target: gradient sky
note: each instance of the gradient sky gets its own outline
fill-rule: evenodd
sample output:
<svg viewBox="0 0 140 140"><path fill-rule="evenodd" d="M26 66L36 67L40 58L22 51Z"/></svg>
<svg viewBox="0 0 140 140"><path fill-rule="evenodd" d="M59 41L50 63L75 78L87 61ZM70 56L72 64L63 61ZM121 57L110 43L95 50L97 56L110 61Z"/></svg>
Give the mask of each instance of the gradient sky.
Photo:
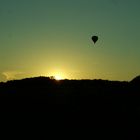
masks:
<svg viewBox="0 0 140 140"><path fill-rule="evenodd" d="M120 80L130 80L140 74L140 20L140 0L0 0L0 81L3 81L11 79L16 79L37 76L43 75L42 76L60 75L64 78L75 79L99 79ZM91 39L91 35L98 35L100 40L94 45Z"/></svg>

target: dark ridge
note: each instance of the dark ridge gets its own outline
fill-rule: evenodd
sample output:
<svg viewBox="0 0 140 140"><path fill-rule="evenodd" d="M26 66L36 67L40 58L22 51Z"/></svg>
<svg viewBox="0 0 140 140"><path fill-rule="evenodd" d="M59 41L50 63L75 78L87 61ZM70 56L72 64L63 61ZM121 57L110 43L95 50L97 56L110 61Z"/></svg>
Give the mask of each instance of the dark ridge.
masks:
<svg viewBox="0 0 140 140"><path fill-rule="evenodd" d="M3 83L2 81L0 84L0 111L39 111L49 113L47 112L60 113L65 112L73 114L75 113L82 114L80 113L93 114L105 114L103 113L112 114L112 113L119 114L140 114L140 75L129 82L125 81L121 82L121 81L98 80L66 80L68 79L58 81L51 77L40 77L28 78L20 80L14 80Z"/></svg>
<svg viewBox="0 0 140 140"><path fill-rule="evenodd" d="M136 84L140 83L140 75L136 77L130 82L132 83L136 83Z"/></svg>

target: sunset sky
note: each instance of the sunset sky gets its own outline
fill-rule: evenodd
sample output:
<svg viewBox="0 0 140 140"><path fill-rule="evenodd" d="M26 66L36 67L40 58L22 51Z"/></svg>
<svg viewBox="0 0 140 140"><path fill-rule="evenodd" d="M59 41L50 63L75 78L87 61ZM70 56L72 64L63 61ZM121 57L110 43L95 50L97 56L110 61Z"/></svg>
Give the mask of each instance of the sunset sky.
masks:
<svg viewBox="0 0 140 140"><path fill-rule="evenodd" d="M18 79L37 76L56 76L71 79L98 79L121 80L130 80L140 74L140 0L0 0L0 81L4 81L12 79ZM99 39L95 45L94 44L91 39L92 35L98 35Z"/></svg>

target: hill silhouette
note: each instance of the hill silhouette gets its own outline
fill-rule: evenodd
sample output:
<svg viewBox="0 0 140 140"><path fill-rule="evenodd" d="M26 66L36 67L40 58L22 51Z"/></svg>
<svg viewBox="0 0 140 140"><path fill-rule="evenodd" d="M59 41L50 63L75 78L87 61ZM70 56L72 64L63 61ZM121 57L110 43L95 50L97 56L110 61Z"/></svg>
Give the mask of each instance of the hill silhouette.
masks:
<svg viewBox="0 0 140 140"><path fill-rule="evenodd" d="M132 84L136 84L136 85L140 84L140 76L138 76L134 78L131 82Z"/></svg>
<svg viewBox="0 0 140 140"><path fill-rule="evenodd" d="M96 80L66 80L68 79L58 81L52 78L48 77L40 77L28 78L20 80L15 80L9 81L5 83L0 82L0 111L28 111L59 112L86 113L90 114L97 113L134 113L139 114L140 108L140 75L129 82L125 81L121 82L122 81Z"/></svg>

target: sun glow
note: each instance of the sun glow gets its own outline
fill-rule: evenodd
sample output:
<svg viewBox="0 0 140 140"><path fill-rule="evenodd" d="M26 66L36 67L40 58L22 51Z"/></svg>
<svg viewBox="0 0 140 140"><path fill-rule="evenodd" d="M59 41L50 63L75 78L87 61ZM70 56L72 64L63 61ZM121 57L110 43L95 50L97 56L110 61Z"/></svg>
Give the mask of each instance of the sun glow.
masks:
<svg viewBox="0 0 140 140"><path fill-rule="evenodd" d="M67 77L67 76L64 70L60 69L57 69L53 70L55 69L51 69L47 72L44 73L49 73L45 75L48 77L51 77L53 79L57 80L57 81L66 79Z"/></svg>
<svg viewBox="0 0 140 140"><path fill-rule="evenodd" d="M59 81L60 80L62 80L64 78L60 75L55 75L54 78Z"/></svg>

